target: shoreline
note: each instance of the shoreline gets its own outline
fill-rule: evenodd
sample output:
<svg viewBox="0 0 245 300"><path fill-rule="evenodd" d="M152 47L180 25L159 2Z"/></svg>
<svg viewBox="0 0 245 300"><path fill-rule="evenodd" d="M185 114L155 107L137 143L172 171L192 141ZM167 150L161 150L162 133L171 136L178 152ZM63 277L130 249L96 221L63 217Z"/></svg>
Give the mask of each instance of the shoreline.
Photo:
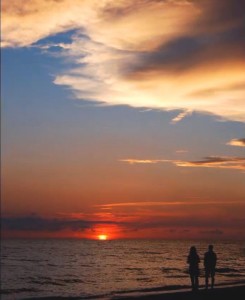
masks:
<svg viewBox="0 0 245 300"><path fill-rule="evenodd" d="M196 291L192 291L189 287L188 289L170 290L154 291L150 292L140 293L133 295L130 293L122 295L116 295L107 299L114 300L152 300L150 299L157 300L161 300L159 299L166 300L212 300L227 299L227 298L239 300L245 298L245 285L243 282L242 284L232 285L227 285L217 286L212 289L207 290L203 287Z"/></svg>
<svg viewBox="0 0 245 300"><path fill-rule="evenodd" d="M102 295L83 297L85 296L54 296L34 297L18 298L21 300L86 300L90 299L99 300L160 300L212 300L227 299L243 300L245 297L245 282L242 283L222 285L218 285L211 289L206 290L204 286L200 286L199 290L193 292L190 287L184 287L176 288L172 287L167 289L163 287L154 289L144 289L137 291L126 292L121 293L117 293L109 295Z"/></svg>

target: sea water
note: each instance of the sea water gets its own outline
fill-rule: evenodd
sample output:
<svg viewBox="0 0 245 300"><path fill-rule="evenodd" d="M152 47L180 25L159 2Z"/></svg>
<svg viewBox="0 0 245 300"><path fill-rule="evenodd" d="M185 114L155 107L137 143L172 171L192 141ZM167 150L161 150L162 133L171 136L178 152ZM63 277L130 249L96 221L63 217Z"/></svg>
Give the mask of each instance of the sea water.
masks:
<svg viewBox="0 0 245 300"><path fill-rule="evenodd" d="M196 247L201 259L200 268L200 285L204 285L203 256L208 247L209 241L130 240L106 240L108 241L43 239L37 240L9 240L1 240L1 299L5 300L12 299L21 299L35 297L63 297L98 298L128 293L157 291L163 289L176 289L190 286L190 282L186 260L189 250L192 245ZM245 282L245 243L236 241L213 241L214 249L218 258L216 277L216 284L220 285L240 283Z"/></svg>

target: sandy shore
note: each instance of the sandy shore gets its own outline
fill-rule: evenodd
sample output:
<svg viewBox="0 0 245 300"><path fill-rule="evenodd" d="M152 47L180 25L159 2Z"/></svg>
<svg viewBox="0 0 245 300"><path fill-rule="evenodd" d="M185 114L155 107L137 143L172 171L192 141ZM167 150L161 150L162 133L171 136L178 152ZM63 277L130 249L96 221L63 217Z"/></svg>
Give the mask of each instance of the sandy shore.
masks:
<svg viewBox="0 0 245 300"><path fill-rule="evenodd" d="M206 290L202 288L194 292L189 289L179 290L170 290L146 292L139 293L135 294L131 293L124 293L119 295L115 295L110 297L106 296L106 295L98 297L94 296L86 297L70 297L60 296L23 298L20 300L79 300L86 299L117 300L221 300L228 299L241 300L245 299L245 285L238 285L234 286L219 286L212 289Z"/></svg>
<svg viewBox="0 0 245 300"><path fill-rule="evenodd" d="M113 297L110 299L117 300L121 299L128 300L166 300L212 300L229 299L240 300L245 299L245 285L240 286L226 287L217 287L211 290L200 289L200 290L194 292L185 290L186 291L176 291L160 292L156 294L153 293L149 294L134 296L125 295L117 297Z"/></svg>

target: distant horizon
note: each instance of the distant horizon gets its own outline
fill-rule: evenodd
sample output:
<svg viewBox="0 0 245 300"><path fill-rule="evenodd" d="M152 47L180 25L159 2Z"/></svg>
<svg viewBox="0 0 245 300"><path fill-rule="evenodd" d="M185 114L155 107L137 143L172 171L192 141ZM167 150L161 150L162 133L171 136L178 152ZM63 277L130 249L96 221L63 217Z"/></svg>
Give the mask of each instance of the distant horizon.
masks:
<svg viewBox="0 0 245 300"><path fill-rule="evenodd" d="M100 241L99 239L86 238L66 237L62 237L58 238L54 237L3 237L0 239L5 240L53 240L81 240L94 241L101 242L120 241L129 240L127 241L134 240L147 240L158 241L156 240L165 241L203 241L222 242L226 241L237 242L242 242L245 240L243 239L228 238L220 239L216 239L208 238L210 239L201 238L203 239L193 238L194 239L188 238L180 238L178 239L164 238L120 238L108 239L104 241Z"/></svg>
<svg viewBox="0 0 245 300"><path fill-rule="evenodd" d="M244 239L230 238L218 238L220 239L212 238L186 238L182 237L177 239L178 238L163 238L165 237L159 238L142 237L140 238L126 238L128 237L120 238L116 238L104 240L102 241L97 238L74 237L68 237L70 236L64 237L27 237L29 236L23 237L14 237L8 236L4 237L4 236L0 238L3 240L53 240L83 240L101 242L122 241L139 240L160 241L173 241L171 242L178 241L203 241L201 242L207 241L205 242L210 243L212 242L215 246L215 243L224 242L244 242Z"/></svg>

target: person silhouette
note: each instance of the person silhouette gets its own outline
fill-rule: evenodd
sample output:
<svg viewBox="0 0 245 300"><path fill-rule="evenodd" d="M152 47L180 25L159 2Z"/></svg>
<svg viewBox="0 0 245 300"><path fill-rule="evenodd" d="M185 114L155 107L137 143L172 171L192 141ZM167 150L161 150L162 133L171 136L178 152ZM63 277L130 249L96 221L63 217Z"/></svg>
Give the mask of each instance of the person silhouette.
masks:
<svg viewBox="0 0 245 300"><path fill-rule="evenodd" d="M208 251L205 253L204 258L205 277L205 288L208 289L209 282L209 278L211 275L211 288L215 287L214 286L215 280L215 269L217 261L217 256L215 252L213 250L213 245L209 245L208 247Z"/></svg>
<svg viewBox="0 0 245 300"><path fill-rule="evenodd" d="M187 262L189 265L189 273L191 281L192 289L193 290L197 290L199 286L199 267L200 259L195 246L191 246L190 249L189 254L187 258Z"/></svg>

